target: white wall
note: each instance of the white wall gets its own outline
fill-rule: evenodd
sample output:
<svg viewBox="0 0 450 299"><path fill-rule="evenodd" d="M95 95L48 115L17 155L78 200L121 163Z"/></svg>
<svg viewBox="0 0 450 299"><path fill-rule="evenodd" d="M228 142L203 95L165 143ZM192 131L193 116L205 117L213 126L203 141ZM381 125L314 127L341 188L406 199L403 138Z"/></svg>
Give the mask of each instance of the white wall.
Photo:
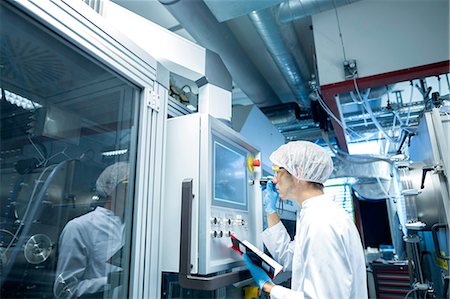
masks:
<svg viewBox="0 0 450 299"><path fill-rule="evenodd" d="M427 64L449 60L449 0L363 0L337 9L347 59L356 59L359 77L365 77ZM312 16L320 85L324 85L344 81L343 63L344 59L336 15L336 10L331 10Z"/></svg>
<svg viewBox="0 0 450 299"><path fill-rule="evenodd" d="M267 170L271 171L272 163L269 159L270 154L280 146L285 143L285 137L280 133L267 117L263 114L259 108L254 105L247 106L233 106L233 117L232 121L234 129L240 133L245 139L247 141L261 151L261 161Z"/></svg>

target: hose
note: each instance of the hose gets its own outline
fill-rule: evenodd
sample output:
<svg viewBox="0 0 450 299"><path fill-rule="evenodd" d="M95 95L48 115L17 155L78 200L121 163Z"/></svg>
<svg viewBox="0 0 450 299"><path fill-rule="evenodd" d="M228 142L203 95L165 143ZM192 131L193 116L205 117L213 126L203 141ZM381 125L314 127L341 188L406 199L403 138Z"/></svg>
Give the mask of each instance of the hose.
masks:
<svg viewBox="0 0 450 299"><path fill-rule="evenodd" d="M369 114L374 124L381 133L385 136L388 141L396 145L399 141L393 138L387 134L387 133L378 121L375 116L370 106L370 104L366 103L366 101L369 95L369 93L367 93L367 95L364 99L361 95L359 89L357 85L356 78L353 79L355 89L359 98L362 103L363 106Z"/></svg>

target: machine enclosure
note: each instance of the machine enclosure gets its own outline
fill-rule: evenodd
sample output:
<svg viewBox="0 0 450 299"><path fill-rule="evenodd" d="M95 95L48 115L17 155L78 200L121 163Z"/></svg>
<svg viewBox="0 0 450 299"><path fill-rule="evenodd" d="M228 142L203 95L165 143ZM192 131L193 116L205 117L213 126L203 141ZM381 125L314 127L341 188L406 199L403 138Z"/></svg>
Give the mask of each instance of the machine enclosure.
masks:
<svg viewBox="0 0 450 299"><path fill-rule="evenodd" d="M261 192L257 181L262 175L257 167L252 173L246 165L242 165L242 171L245 171L247 203L245 207L238 208L222 206L214 204L214 140L220 140L233 147L245 153L246 157L260 158L259 151L244 141L240 135L225 124L209 115L198 113L167 120L167 132L164 198L162 200L163 209L162 226L162 271L169 272L178 272L180 259L181 186L184 179L193 179L192 228L191 234L191 258L192 266L191 273L203 275L224 271L243 264L240 256L231 249L231 240L228 235L231 231L242 239L246 239L262 248L262 243L257 236L262 230L262 213Z"/></svg>

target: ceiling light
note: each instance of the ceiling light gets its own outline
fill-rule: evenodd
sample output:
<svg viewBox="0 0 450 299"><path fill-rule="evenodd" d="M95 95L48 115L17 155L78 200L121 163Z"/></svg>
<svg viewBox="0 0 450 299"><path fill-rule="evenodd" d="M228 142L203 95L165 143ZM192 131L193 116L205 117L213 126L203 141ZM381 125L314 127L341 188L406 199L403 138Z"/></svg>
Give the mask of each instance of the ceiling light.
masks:
<svg viewBox="0 0 450 299"><path fill-rule="evenodd" d="M105 156L109 157L114 156L126 154L128 151L128 149L118 149L120 150L116 150L104 152L103 151L102 155Z"/></svg>
<svg viewBox="0 0 450 299"><path fill-rule="evenodd" d="M12 104L13 104L26 110L35 110L42 107L42 105L38 103L16 94L7 90L4 90L4 92L0 89L0 99L2 99L4 94L5 94L5 100Z"/></svg>

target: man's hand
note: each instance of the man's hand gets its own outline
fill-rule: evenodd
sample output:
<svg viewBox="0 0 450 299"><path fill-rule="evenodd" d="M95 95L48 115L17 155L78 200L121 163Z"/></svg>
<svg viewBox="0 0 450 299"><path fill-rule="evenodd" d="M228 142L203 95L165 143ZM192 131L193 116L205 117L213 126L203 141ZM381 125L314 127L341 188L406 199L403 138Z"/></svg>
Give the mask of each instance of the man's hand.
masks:
<svg viewBox="0 0 450 299"><path fill-rule="evenodd" d="M272 181L269 181L265 187L265 185L261 186L261 188L263 192L263 200L264 210L266 213L271 214L277 212L277 205L279 198L279 194L275 186Z"/></svg>
<svg viewBox="0 0 450 299"><path fill-rule="evenodd" d="M267 283L273 285L272 281L264 270L254 264L253 263L250 258L247 254L243 254L243 258L248 268L256 283L261 290L263 290L264 285Z"/></svg>

